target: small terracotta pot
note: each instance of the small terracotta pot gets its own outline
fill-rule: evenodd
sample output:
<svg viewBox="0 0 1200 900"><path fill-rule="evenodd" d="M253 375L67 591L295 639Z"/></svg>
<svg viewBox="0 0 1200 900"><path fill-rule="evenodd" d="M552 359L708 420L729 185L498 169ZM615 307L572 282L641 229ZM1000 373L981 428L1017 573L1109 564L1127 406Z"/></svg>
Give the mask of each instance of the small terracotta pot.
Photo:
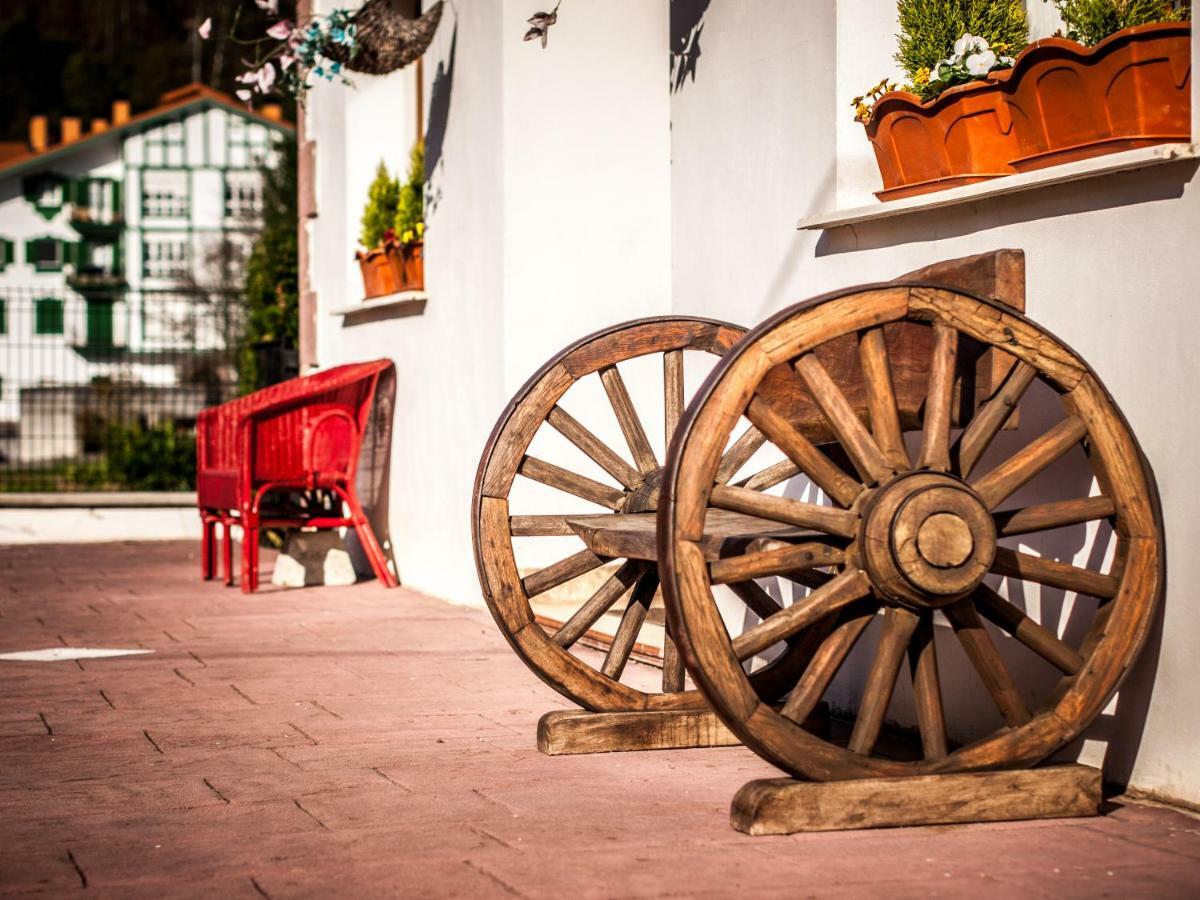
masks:
<svg viewBox="0 0 1200 900"><path fill-rule="evenodd" d="M420 291L424 289L423 248L423 239L409 244L397 245L390 251L390 257L400 291Z"/></svg>
<svg viewBox="0 0 1200 900"><path fill-rule="evenodd" d="M1119 31L1090 48L1062 38L1047 38L1025 47L1015 62L1007 89L1021 149L1011 164L1020 172L1155 144L1191 141L1190 100L1190 22L1148 24Z"/></svg>
<svg viewBox="0 0 1200 900"><path fill-rule="evenodd" d="M363 281L365 298L372 298L395 293L399 290L395 269L387 245L374 248L366 252L358 251L355 256L360 265Z"/></svg>
<svg viewBox="0 0 1200 900"><path fill-rule="evenodd" d="M1014 170L1008 163L1019 151L1011 115L1000 86L991 80L974 82L947 90L936 98L924 103L915 94L891 91L880 98L865 129L872 144L885 187L875 195L883 201L912 196L1011 174Z"/></svg>

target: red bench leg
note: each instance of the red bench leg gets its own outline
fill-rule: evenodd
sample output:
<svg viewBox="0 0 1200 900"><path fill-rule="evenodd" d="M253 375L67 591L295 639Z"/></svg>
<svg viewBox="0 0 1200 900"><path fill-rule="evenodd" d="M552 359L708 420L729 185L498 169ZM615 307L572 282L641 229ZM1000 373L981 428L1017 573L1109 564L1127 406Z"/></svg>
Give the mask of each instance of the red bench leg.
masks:
<svg viewBox="0 0 1200 900"><path fill-rule="evenodd" d="M214 551L216 522L211 515L201 512L202 528L201 566L203 580L209 580L213 578L215 573L215 564Z"/></svg>
<svg viewBox="0 0 1200 900"><path fill-rule="evenodd" d="M233 538L232 534L233 522L229 517L222 519L223 533L223 541L222 545L224 578L224 585L231 586L234 582L232 555Z"/></svg>
<svg viewBox="0 0 1200 900"><path fill-rule="evenodd" d="M257 516L247 510L243 512L241 520L242 532L242 569L241 588L244 593L251 593L257 590L258 582L259 551L258 544L259 532Z"/></svg>
<svg viewBox="0 0 1200 900"><path fill-rule="evenodd" d="M366 555L377 578L389 588L397 587L399 583L397 578L388 567L386 556L374 533L369 521L366 517L353 489L340 491L350 509L356 533Z"/></svg>

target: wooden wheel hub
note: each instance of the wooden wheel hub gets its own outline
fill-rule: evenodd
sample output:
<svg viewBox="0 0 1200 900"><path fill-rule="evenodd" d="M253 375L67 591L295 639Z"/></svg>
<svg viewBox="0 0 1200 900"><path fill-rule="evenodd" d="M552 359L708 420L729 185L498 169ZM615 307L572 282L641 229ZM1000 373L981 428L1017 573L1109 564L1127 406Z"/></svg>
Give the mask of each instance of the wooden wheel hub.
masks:
<svg viewBox="0 0 1200 900"><path fill-rule="evenodd" d="M862 545L866 569L879 593L900 604L920 610L945 606L977 588L993 563L996 538L992 517L979 497L962 481L945 475L922 473L903 476L879 489L869 507L863 524Z"/></svg>

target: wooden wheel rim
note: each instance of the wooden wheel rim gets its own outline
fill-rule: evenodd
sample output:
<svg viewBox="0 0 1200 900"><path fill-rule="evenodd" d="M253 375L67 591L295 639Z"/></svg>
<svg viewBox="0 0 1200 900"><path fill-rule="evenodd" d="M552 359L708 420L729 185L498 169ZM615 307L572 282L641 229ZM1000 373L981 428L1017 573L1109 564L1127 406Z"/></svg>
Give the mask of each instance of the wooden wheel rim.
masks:
<svg viewBox="0 0 1200 900"><path fill-rule="evenodd" d="M672 445L664 475L663 498L659 508L659 555L668 615L692 677L726 724L755 752L795 776L821 780L1023 767L1037 763L1078 736L1103 709L1144 645L1163 586L1165 555L1157 491L1152 473L1122 413L1086 363L1061 342L1030 321L990 301L938 286L874 285L823 296L783 311L754 329L725 357L694 397ZM1110 579L1113 595L1097 613L1081 645L1077 673L1064 678L1044 708L968 745L916 762L882 759L819 739L754 694L713 601L707 567L694 548L713 485L714 449L741 410L746 410L765 374L781 363L789 363L833 337L904 320L933 324L935 331L950 329L1012 355L1062 394L1064 405L1087 440L1094 473L1111 504L1117 561ZM851 558L834 586L848 596L871 586L855 560ZM1028 559L1010 551L1004 558L1005 574ZM1087 505L1103 508L1100 497Z"/></svg>
<svg viewBox="0 0 1200 900"><path fill-rule="evenodd" d="M602 673L557 644L537 621L517 568L511 534L508 495L522 460L536 433L575 381L634 357L693 349L722 356L746 331L724 322L692 317L653 317L617 325L579 340L552 358L526 382L501 415L485 447L476 476L472 509L473 542L478 576L490 611L515 652L546 684L584 708L596 711L624 711L705 708L707 704L697 690L654 693L640 691ZM785 671L782 663L756 672L754 681L768 686ZM646 489L627 491L627 501L633 512L647 507ZM662 470L646 477L656 488Z"/></svg>

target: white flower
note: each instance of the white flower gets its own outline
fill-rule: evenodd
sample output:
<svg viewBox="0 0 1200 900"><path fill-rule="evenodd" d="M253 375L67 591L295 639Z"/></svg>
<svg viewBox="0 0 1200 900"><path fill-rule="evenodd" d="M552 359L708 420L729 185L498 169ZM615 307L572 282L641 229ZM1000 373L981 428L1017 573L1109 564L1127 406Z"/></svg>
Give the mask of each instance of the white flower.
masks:
<svg viewBox="0 0 1200 900"><path fill-rule="evenodd" d="M266 34L271 37L277 40L287 40L291 35L293 29L291 23L286 20L281 20L267 29Z"/></svg>
<svg viewBox="0 0 1200 900"><path fill-rule="evenodd" d="M286 54L282 54L278 60L282 71L287 71L293 64L296 58L292 55Z"/></svg>
<svg viewBox="0 0 1200 900"><path fill-rule="evenodd" d="M258 8L265 11L271 15L276 15L278 11L278 0L255 0L255 3Z"/></svg>
<svg viewBox="0 0 1200 900"><path fill-rule="evenodd" d="M198 29L198 33L202 40L206 40L210 37L212 26L212 19L210 17L205 19Z"/></svg>
<svg viewBox="0 0 1200 900"><path fill-rule="evenodd" d="M982 52L988 50L988 43L984 38L972 35L969 33L965 33L954 44L955 56L962 57L972 53Z"/></svg>
<svg viewBox="0 0 1200 900"><path fill-rule="evenodd" d="M1015 59L1011 56L999 56L999 63L1003 65L1010 66L1014 65Z"/></svg>
<svg viewBox="0 0 1200 900"><path fill-rule="evenodd" d="M258 90L262 93L268 93L275 82L276 78L275 70L272 64L268 62L259 69L257 75L257 82Z"/></svg>
<svg viewBox="0 0 1200 900"><path fill-rule="evenodd" d="M238 99L242 100L244 102L249 102L252 95L251 91L244 89L240 89L235 92Z"/></svg>
<svg viewBox="0 0 1200 900"><path fill-rule="evenodd" d="M995 54L992 50L987 50L968 57L967 56L966 63L967 72L974 76L982 76L987 74L996 64L997 59Z"/></svg>

